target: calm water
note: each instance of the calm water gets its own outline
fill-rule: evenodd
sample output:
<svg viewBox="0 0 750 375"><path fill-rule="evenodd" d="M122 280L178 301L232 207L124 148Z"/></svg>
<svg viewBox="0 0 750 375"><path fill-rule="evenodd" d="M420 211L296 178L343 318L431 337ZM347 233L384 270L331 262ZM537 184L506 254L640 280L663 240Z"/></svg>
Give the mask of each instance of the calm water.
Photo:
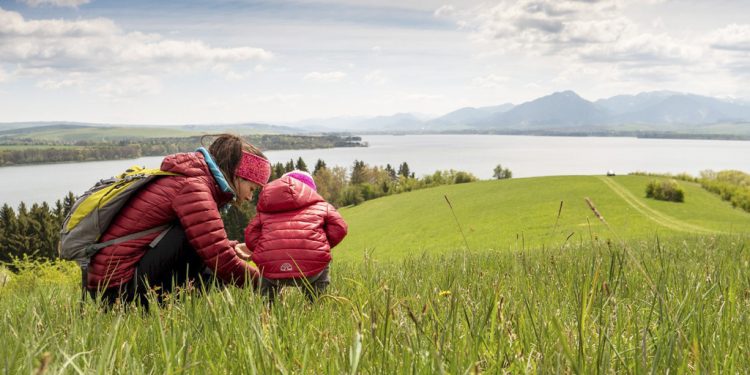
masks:
<svg viewBox="0 0 750 375"><path fill-rule="evenodd" d="M280 151L265 152L272 162L283 162L300 157L312 168L318 158L330 165L351 166L355 159L376 165L390 164L395 167L405 161L418 176L445 169L454 169L468 171L483 179L491 178L495 165L500 164L512 170L515 177L604 174L608 169L620 174L637 171L680 173L685 172L696 175L703 169L737 169L750 172L750 141L681 140L589 137L544 137L488 135L409 135L405 136L367 136L363 138L371 147ZM79 195L98 180L115 174L132 165L160 166L161 156L126 160L10 167L0 168L0 202L17 206L19 202L52 202L63 197L69 190Z"/></svg>

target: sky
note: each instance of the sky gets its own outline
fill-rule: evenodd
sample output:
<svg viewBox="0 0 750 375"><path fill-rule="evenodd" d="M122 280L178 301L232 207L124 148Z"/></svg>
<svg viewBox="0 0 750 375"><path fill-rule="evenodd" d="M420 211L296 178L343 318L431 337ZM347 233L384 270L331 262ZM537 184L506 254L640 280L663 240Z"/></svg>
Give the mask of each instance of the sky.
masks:
<svg viewBox="0 0 750 375"><path fill-rule="evenodd" d="M280 124L313 118L389 115L406 111L435 117L466 106L474 107L523 102L558 91L573 90L588 100L647 91L667 90L743 100L750 97L750 0L522 0L518 1L380 0L0 0L0 122L65 121L125 124L196 124L262 122Z"/></svg>

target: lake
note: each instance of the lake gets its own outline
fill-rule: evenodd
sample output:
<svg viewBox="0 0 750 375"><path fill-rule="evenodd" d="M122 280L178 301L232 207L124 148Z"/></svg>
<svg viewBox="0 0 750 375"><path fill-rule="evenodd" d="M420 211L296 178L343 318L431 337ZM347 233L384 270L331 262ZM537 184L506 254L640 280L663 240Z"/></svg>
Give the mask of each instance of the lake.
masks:
<svg viewBox="0 0 750 375"><path fill-rule="evenodd" d="M555 175L581 175L604 174L610 169L620 175L635 171L645 171L657 173L676 173L685 172L695 175L704 169L722 170L727 169L750 170L750 141L645 139L616 137L560 137L485 135L407 135L402 136L374 135L361 137L370 147L302 150L270 151L265 153L274 164L302 157L311 169L319 158L328 164L350 167L356 158L372 165L391 164L395 168L405 160L418 177L438 170L452 169L468 171L483 179L491 178L495 165L500 164L512 170L514 178ZM52 202L63 197L70 191L80 194L100 179L114 175L133 165L159 167L162 157L146 157L138 159L6 167L0 168L0 204L7 203L16 207L21 200L28 204L45 201Z"/></svg>

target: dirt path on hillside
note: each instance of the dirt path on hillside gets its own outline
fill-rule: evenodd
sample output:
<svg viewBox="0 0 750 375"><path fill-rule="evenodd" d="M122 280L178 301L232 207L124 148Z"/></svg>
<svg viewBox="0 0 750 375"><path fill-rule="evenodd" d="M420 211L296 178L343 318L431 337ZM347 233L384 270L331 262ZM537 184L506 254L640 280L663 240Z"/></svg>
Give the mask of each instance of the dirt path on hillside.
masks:
<svg viewBox="0 0 750 375"><path fill-rule="evenodd" d="M613 179L602 176L598 176L599 179L634 209L649 219L660 225L673 230L692 233L703 234L714 234L722 232L706 228L685 222L662 213L651 208L642 202L628 190L622 186L616 183Z"/></svg>

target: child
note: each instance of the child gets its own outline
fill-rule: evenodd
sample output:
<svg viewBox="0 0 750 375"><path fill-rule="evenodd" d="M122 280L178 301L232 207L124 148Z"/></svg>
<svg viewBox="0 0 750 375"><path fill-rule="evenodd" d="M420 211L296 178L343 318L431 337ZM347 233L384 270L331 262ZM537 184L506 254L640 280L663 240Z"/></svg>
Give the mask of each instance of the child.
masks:
<svg viewBox="0 0 750 375"><path fill-rule="evenodd" d="M272 303L282 287L292 285L301 287L312 302L324 291L330 282L329 273L329 264L331 260L331 249L343 240L347 233L347 225L335 208L324 200L316 191L316 185L311 175L303 171L295 170L266 185L259 196L256 215L245 231L246 245L252 253L251 259L258 267L261 274L261 293Z"/></svg>

